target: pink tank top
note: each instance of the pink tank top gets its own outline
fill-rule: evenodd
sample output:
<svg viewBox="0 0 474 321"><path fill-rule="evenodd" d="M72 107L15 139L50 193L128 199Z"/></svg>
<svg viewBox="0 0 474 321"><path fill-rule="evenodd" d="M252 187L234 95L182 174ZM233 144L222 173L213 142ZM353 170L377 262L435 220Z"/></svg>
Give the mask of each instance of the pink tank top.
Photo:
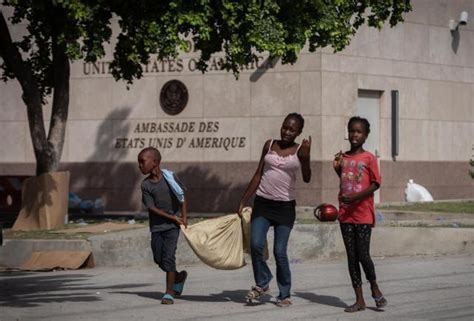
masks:
<svg viewBox="0 0 474 321"><path fill-rule="evenodd" d="M263 174L256 193L257 195L267 199L281 201L291 201L295 199L295 187L297 174L301 167L299 159L297 155L300 145L295 153L284 157L271 150L273 139L270 143L270 147L264 158Z"/></svg>

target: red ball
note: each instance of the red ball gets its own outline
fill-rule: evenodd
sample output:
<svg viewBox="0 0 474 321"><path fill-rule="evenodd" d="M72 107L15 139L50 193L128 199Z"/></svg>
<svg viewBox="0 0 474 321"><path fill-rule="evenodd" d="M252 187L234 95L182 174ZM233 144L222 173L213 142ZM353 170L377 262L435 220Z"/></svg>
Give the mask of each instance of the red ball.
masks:
<svg viewBox="0 0 474 321"><path fill-rule="evenodd" d="M316 207L314 211L314 215L318 220L323 221L334 221L337 219L338 215L338 209L334 206L332 204L324 203Z"/></svg>

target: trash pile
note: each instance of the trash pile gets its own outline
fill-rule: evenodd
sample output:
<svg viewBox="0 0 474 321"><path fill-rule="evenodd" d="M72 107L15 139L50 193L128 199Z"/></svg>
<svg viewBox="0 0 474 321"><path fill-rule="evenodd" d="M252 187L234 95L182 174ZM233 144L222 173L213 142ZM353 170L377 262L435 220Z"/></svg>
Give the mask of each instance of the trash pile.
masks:
<svg viewBox="0 0 474 321"><path fill-rule="evenodd" d="M92 214L104 214L104 203L101 198L98 198L93 201L91 200L85 200L81 199L78 195L72 192L69 192L68 205L69 213Z"/></svg>

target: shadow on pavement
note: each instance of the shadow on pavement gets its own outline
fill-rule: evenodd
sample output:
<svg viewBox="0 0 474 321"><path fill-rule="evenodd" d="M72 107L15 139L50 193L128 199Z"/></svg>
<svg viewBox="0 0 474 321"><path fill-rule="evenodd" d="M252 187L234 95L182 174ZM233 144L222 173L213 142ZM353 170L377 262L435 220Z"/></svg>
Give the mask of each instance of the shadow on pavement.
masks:
<svg viewBox="0 0 474 321"><path fill-rule="evenodd" d="M139 287L146 285L144 284L126 284L110 286L93 286L91 275L81 274L54 275L23 272L16 272L12 273L0 273L0 306L19 307L33 307L52 302L83 302L102 301L99 291L112 288L121 289ZM85 283L86 279L90 279L91 283Z"/></svg>
<svg viewBox="0 0 474 321"><path fill-rule="evenodd" d="M380 308L372 307L366 307L367 309L375 312L384 312L385 310Z"/></svg>
<svg viewBox="0 0 474 321"><path fill-rule="evenodd" d="M111 292L111 293L120 294L124 294L135 295L146 298L157 300L161 300L161 298L163 295L163 293L155 291L141 291L137 292L127 291L119 291L115 292Z"/></svg>
<svg viewBox="0 0 474 321"><path fill-rule="evenodd" d="M234 290L232 291L223 291L217 294L210 294L209 296L203 295L184 295L179 299L188 301L207 302L227 302L246 303L245 296L249 290Z"/></svg>
<svg viewBox="0 0 474 321"><path fill-rule="evenodd" d="M302 298L312 302L315 303L331 306L335 307L346 308L348 305L342 301L337 297L324 295L318 295L314 293L310 292L295 292L295 295Z"/></svg>
<svg viewBox="0 0 474 321"><path fill-rule="evenodd" d="M224 291L218 294L202 295L188 295L184 294L179 297L175 297L175 300L189 301L198 302L227 302L246 303L245 298L247 291L245 290L237 290L233 291ZM163 295L163 292L151 291L144 292L142 291L137 292L131 291L122 291L118 292L114 292L112 293L125 294L129 294L151 299L160 300Z"/></svg>
<svg viewBox="0 0 474 321"><path fill-rule="evenodd" d="M295 292L295 295L301 298L305 299L314 303L331 306L340 308L342 309L348 307L348 305L340 299L338 297L322 295L318 295L314 293L308 292ZM367 305L366 309L369 310L376 312L383 312L386 310L368 306Z"/></svg>

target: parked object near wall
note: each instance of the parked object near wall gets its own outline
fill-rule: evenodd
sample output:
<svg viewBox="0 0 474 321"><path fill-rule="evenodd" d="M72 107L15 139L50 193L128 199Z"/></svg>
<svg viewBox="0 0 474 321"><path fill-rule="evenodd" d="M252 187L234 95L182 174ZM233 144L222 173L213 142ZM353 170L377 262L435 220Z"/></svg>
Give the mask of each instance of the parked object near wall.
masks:
<svg viewBox="0 0 474 321"><path fill-rule="evenodd" d="M334 206L332 204L324 203L318 206L314 211L314 216L320 221L334 221L337 219L338 215L338 209Z"/></svg>
<svg viewBox="0 0 474 321"><path fill-rule="evenodd" d="M22 185L25 180L31 176L17 175L0 175L0 225L6 228L10 228L14 223L21 209L22 203Z"/></svg>
<svg viewBox="0 0 474 321"><path fill-rule="evenodd" d="M33 230L46 229L48 230L63 227L68 209L68 198L70 174L67 170L60 172L54 172L48 173L35 177L31 177L25 180L22 187L22 203L20 212L11 230Z"/></svg>
<svg viewBox="0 0 474 321"><path fill-rule="evenodd" d="M414 183L414 179L409 179L407 186L405 190L405 200L408 202L428 202L433 201L433 197L427 189L421 185Z"/></svg>

